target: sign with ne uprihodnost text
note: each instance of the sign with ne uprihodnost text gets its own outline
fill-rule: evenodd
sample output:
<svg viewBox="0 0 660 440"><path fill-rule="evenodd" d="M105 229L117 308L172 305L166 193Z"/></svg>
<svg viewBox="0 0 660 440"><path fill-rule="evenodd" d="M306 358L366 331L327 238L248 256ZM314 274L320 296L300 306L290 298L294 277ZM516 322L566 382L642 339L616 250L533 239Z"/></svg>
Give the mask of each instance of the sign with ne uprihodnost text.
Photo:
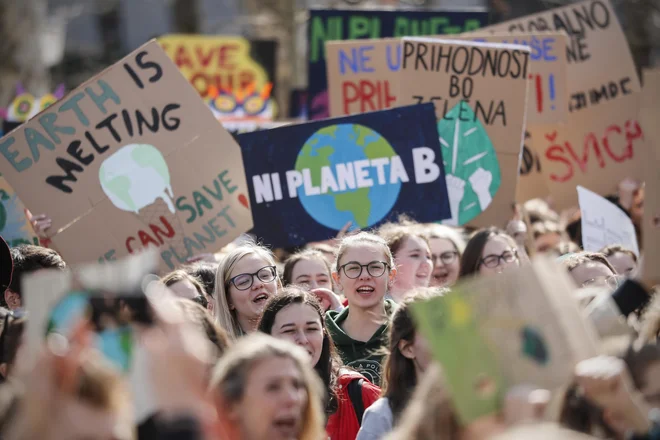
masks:
<svg viewBox="0 0 660 440"><path fill-rule="evenodd" d="M274 247L299 246L309 242L325 240L335 236L350 220L355 228L365 229L372 228L404 212L422 223L450 217L444 171L433 106L427 105L410 106L306 123L239 135L238 140L242 149L255 223L252 233Z"/></svg>
<svg viewBox="0 0 660 440"><path fill-rule="evenodd" d="M391 108L396 103L396 95L395 86L401 58L401 40L396 38L377 39L325 42L330 117L336 117Z"/></svg>
<svg viewBox="0 0 660 440"><path fill-rule="evenodd" d="M25 207L13 189L9 184L4 177L0 176L0 235L7 243L11 247L17 246L23 244L28 244L39 245L39 240L30 223L25 216Z"/></svg>
<svg viewBox="0 0 660 440"><path fill-rule="evenodd" d="M660 264L660 136L660 89L660 69L644 69L643 74L643 89L640 116L645 132L647 145L643 171L645 184L644 210L642 232L642 243L643 263L645 267L644 273L646 278L650 279L652 283L660 284L660 276L657 269Z"/></svg>
<svg viewBox="0 0 660 440"><path fill-rule="evenodd" d="M620 245L632 251L639 256L639 249L635 229L631 219L624 211L603 197L578 185L577 190L581 214L582 242L584 251L598 252L605 247L611 245Z"/></svg>
<svg viewBox="0 0 660 440"><path fill-rule="evenodd" d="M444 222L450 225L470 224L476 226L499 225L503 227L510 220L515 202L520 153L524 130L528 83L530 49L524 46L412 37L404 37L402 66L399 75L399 90L398 105L427 102L434 103L452 214L452 218Z"/></svg>
<svg viewBox="0 0 660 440"><path fill-rule="evenodd" d="M625 178L641 175L646 151L645 136L638 116L641 94L637 93L613 101L609 101L585 111L571 114L570 123L555 125L536 125L529 128L533 147L539 155L542 172L551 195L554 209L559 211L577 206L577 194L575 189L578 185L605 196L616 193L618 183Z"/></svg>
<svg viewBox="0 0 660 440"><path fill-rule="evenodd" d="M566 49L566 56L568 63L568 77L569 111L575 113L639 92L641 88L633 59L625 36L610 2L606 0L586 0L581 2L572 4L490 26L483 30L511 32L565 31L569 37Z"/></svg>
<svg viewBox="0 0 660 440"><path fill-rule="evenodd" d="M464 281L453 287L450 293L413 308L423 333L429 340L435 358L442 364L453 399L462 418L468 420L476 418L479 407L476 403L486 404L504 386L531 385L554 391L572 380L576 363L597 355L597 334L592 325L582 317L577 302L570 295L575 288L566 272L552 261L540 259L530 265L495 275L478 277ZM492 408L485 406L482 414Z"/></svg>
<svg viewBox="0 0 660 440"><path fill-rule="evenodd" d="M325 42L364 39L396 38L406 36L453 34L472 31L486 25L488 21L488 13L484 10L476 8L463 10L384 10L362 9L358 10L320 9L310 9L307 34L308 50L308 110L310 119L318 119L330 116L329 107L328 80L326 76L326 65ZM377 92L381 95L375 99L386 99L385 88L383 87Z"/></svg>
<svg viewBox="0 0 660 440"><path fill-rule="evenodd" d="M247 186L239 147L228 132L220 125L199 96L156 42L151 41L79 87L38 115L0 140L0 170L31 212L45 213L51 218L54 244L69 263L112 260L147 246L159 247L162 268L172 268L198 253L215 251L253 226L247 196Z"/></svg>

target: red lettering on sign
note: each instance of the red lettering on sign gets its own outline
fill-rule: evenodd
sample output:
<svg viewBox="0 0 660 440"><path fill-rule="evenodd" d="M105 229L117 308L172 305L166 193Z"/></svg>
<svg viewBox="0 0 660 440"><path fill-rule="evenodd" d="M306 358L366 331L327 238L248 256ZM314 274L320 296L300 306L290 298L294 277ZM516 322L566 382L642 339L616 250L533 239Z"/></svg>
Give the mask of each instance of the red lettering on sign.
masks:
<svg viewBox="0 0 660 440"><path fill-rule="evenodd" d="M162 225L162 227L155 224L148 224L149 231L140 230L136 233L138 238L132 236L127 238L125 244L129 253L133 253L136 249L133 248L133 243L137 241L141 244L140 248L150 245L154 245L157 247L165 244L164 238L170 239L174 237L176 234L170 222L163 215L158 218Z"/></svg>
<svg viewBox="0 0 660 440"><path fill-rule="evenodd" d="M351 110L351 104L359 103L359 112L374 111L389 108L397 98L391 94L389 81L381 81L359 80L358 82L348 81L343 81L342 86L343 110L345 114L357 113L356 109Z"/></svg>

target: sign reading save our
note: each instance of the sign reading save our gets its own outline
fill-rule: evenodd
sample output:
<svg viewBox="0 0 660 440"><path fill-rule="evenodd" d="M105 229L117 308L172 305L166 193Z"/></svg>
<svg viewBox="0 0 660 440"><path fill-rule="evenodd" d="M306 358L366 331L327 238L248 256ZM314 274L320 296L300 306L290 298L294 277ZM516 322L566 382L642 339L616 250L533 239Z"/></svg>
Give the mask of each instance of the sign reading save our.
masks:
<svg viewBox="0 0 660 440"><path fill-rule="evenodd" d="M52 219L55 246L69 263L112 260L147 246L159 247L163 268L171 268L198 253L215 251L252 226L251 214L247 199L247 188L239 147L217 121L191 85L186 80L158 44L152 41L90 80L0 140L0 170L31 212L46 212Z"/></svg>

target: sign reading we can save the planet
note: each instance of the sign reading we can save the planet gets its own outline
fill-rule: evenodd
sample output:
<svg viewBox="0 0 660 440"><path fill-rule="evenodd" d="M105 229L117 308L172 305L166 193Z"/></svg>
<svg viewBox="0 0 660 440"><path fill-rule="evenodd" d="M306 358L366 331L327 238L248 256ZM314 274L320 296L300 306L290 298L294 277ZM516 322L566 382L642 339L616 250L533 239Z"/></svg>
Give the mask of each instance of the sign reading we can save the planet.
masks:
<svg viewBox="0 0 660 440"><path fill-rule="evenodd" d="M238 140L242 149L255 223L253 233L275 247L297 246L309 242L332 238L349 221L357 228L365 229L373 227L404 212L421 222L436 221L451 217L433 104L424 104L282 127L270 130L239 135Z"/></svg>
<svg viewBox="0 0 660 440"><path fill-rule="evenodd" d="M239 147L228 132L219 124L200 97L157 43L153 40L85 83L0 140L0 170L31 212L47 213L51 218L54 245L69 263L113 260L148 246L158 247L162 269L172 268L198 253L216 251L253 225L247 197L247 186Z"/></svg>

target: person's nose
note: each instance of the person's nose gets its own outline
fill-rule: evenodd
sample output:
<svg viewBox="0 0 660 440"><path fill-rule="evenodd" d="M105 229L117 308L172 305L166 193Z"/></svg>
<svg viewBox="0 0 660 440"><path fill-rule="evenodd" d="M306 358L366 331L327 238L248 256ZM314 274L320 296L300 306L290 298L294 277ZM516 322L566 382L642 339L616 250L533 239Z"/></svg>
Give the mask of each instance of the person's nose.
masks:
<svg viewBox="0 0 660 440"><path fill-rule="evenodd" d="M302 400L302 395L301 391L297 387L291 384L285 388L283 395L283 406L289 408L300 404Z"/></svg>
<svg viewBox="0 0 660 440"><path fill-rule="evenodd" d="M296 332L295 340L297 344L298 345L303 346L307 346L309 343L309 341L305 334L303 330L301 330Z"/></svg>
<svg viewBox="0 0 660 440"><path fill-rule="evenodd" d="M319 286L317 281L315 280L311 280L308 282L309 288L310 290L317 289Z"/></svg>
<svg viewBox="0 0 660 440"><path fill-rule="evenodd" d="M359 277L360 280L366 280L371 279L371 276L368 271L366 267L364 267L363 266L362 271Z"/></svg>
<svg viewBox="0 0 660 440"><path fill-rule="evenodd" d="M253 279L252 290L258 290L264 287L264 282L259 279L256 275L253 275Z"/></svg>

